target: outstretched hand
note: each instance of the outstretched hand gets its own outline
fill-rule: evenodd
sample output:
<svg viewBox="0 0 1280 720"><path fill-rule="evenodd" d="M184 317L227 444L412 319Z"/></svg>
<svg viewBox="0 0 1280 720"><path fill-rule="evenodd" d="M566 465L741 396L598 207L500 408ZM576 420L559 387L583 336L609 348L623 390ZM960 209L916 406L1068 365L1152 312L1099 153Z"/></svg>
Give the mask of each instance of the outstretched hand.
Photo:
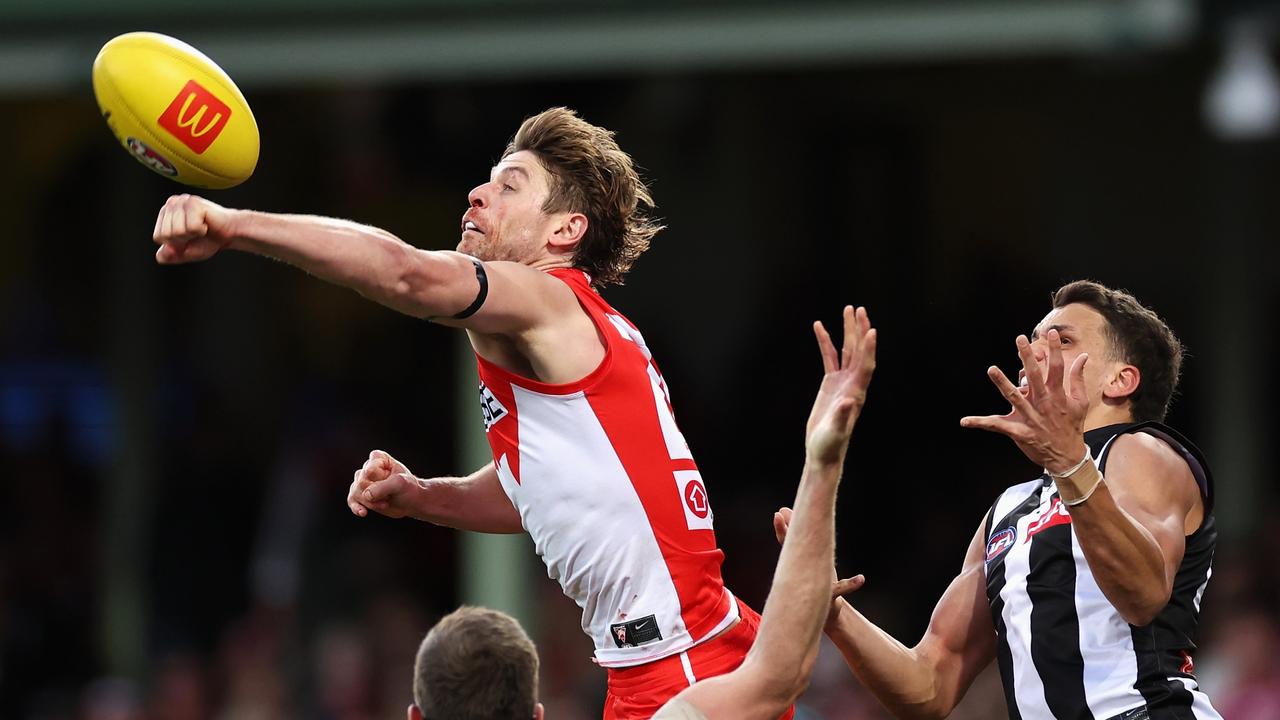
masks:
<svg viewBox="0 0 1280 720"><path fill-rule="evenodd" d="M1030 460L1052 472L1060 472L1077 464L1083 455L1083 423L1089 404L1085 390L1084 371L1089 356L1083 352L1075 358L1068 373L1064 366L1060 336L1056 328L1046 332L1047 350L1035 349L1025 335L1018 336L1016 344L1023 366L1026 385L1016 387L998 367L992 365L986 373L1012 407L1006 415L968 416L961 419L961 427L982 429L1003 434L1011 438ZM1047 367L1042 370L1041 363L1047 360Z"/></svg>
<svg viewBox="0 0 1280 720"><path fill-rule="evenodd" d="M865 584L865 576L860 574L844 579L840 579L834 565L831 574L832 581L831 598L833 603L828 616L829 621L838 611L838 607L834 601L841 596L857 591ZM773 515L773 524L777 540L780 545L784 543L793 514L792 508L782 507Z"/></svg>
<svg viewBox="0 0 1280 720"><path fill-rule="evenodd" d="M838 353L822 322L814 322L814 329L822 359L825 374L812 408L806 428L806 453L810 460L826 463L841 463L854 425L866 400L867 390L875 368L876 330L871 327L865 308L846 306L843 312L844 337L841 349Z"/></svg>

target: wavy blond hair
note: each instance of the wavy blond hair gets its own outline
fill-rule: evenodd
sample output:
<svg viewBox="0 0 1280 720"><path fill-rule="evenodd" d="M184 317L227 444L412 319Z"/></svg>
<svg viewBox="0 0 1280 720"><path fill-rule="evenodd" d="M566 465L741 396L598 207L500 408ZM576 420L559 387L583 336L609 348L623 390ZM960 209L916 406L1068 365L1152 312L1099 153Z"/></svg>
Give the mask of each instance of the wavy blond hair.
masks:
<svg viewBox="0 0 1280 720"><path fill-rule="evenodd" d="M591 276L593 286L620 285L638 257L649 248L652 239L664 226L649 214L655 207L652 197L629 155L618 147L612 131L588 123L568 108L555 107L526 119L508 145L502 157L521 151L533 152L552 178L549 196L543 207L544 212L579 212L588 218L588 228L575 250L573 263Z"/></svg>

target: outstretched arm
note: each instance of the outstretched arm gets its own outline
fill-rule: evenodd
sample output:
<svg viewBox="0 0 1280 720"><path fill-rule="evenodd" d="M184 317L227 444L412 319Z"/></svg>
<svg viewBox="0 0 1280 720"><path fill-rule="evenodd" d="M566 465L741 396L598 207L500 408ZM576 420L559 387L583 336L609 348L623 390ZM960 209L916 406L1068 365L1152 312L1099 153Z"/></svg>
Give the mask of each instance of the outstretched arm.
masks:
<svg viewBox="0 0 1280 720"><path fill-rule="evenodd" d="M954 579L936 606L926 633L916 646L908 648L872 623L842 598L836 598L833 612L825 630L855 675L891 713L900 718L945 718L961 699L977 675L994 658L995 636L985 595L984 544L981 525L969 546L961 573Z"/></svg>
<svg viewBox="0 0 1280 720"><path fill-rule="evenodd" d="M152 239L158 244L157 263L174 264L206 260L225 248L249 252L284 261L328 282L351 288L367 298L405 314L492 334L517 334L533 328L551 318L577 307L573 294L542 273L517 263L491 262L484 264L488 290L482 306L472 316L458 321L452 317L471 306L481 294L481 284L471 257L452 251L427 251L411 246L385 230L345 220L315 216L279 214L226 208L194 195L170 196L158 216Z"/></svg>
<svg viewBox="0 0 1280 720"><path fill-rule="evenodd" d="M834 550L834 503L850 434L863 405L874 366L876 336L864 310L847 307L844 313L844 339L842 351L838 354L822 325L814 324L826 372L807 425L806 461L796 499L796 507L791 534L783 546L757 638L742 665L730 674L701 681L680 693L675 700L691 704L708 717L741 720L776 718L805 690L812 669L818 637L830 603L830 574Z"/></svg>

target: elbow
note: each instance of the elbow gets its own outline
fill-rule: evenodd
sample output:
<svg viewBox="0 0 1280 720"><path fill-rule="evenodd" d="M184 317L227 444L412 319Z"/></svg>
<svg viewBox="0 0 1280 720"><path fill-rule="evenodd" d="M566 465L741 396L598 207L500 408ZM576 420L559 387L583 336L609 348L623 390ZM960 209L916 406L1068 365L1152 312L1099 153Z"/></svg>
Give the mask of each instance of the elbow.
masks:
<svg viewBox="0 0 1280 720"><path fill-rule="evenodd" d="M1167 595L1166 597L1141 600L1130 603L1125 607L1117 607L1117 611L1125 621L1132 626L1139 627L1148 625L1154 621L1167 604L1168 600Z"/></svg>
<svg viewBox="0 0 1280 720"><path fill-rule="evenodd" d="M913 703L909 702L904 703L896 708L896 714L900 717L912 720L942 720L949 716L957 703L949 702L935 694L925 700Z"/></svg>
<svg viewBox="0 0 1280 720"><path fill-rule="evenodd" d="M764 703L772 714L780 714L797 701L808 688L813 662L803 663L797 666L784 668L776 666L765 668L755 659L749 657L743 664L752 663L748 672L757 677L756 686L760 688Z"/></svg>
<svg viewBox="0 0 1280 720"><path fill-rule="evenodd" d="M388 248L390 271L381 290L389 306L406 314L418 317L436 317L449 314L440 308L439 289L444 283L447 270L444 263L427 252L397 241Z"/></svg>
<svg viewBox="0 0 1280 720"><path fill-rule="evenodd" d="M1148 625L1155 620L1167 605L1171 596L1171 591L1156 581L1139 588L1112 603L1118 613L1124 621L1133 626L1140 627Z"/></svg>

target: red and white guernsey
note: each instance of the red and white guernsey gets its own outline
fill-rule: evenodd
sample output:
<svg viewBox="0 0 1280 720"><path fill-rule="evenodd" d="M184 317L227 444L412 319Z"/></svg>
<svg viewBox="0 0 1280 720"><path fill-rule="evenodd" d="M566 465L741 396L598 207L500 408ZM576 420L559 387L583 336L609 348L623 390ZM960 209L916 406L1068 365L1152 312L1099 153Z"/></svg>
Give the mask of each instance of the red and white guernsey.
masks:
<svg viewBox="0 0 1280 720"><path fill-rule="evenodd" d="M552 577L583 610L582 628L594 640L597 663L614 667L637 665L682 652L728 627L738 616L737 604L724 586L720 571L723 553L717 548L708 496L691 453L674 420L667 388L639 331L591 289L588 276L580 270L566 268L549 271L573 291L606 342L605 358L593 372L576 383L553 385L518 376L477 356L485 427L501 482Z"/></svg>

